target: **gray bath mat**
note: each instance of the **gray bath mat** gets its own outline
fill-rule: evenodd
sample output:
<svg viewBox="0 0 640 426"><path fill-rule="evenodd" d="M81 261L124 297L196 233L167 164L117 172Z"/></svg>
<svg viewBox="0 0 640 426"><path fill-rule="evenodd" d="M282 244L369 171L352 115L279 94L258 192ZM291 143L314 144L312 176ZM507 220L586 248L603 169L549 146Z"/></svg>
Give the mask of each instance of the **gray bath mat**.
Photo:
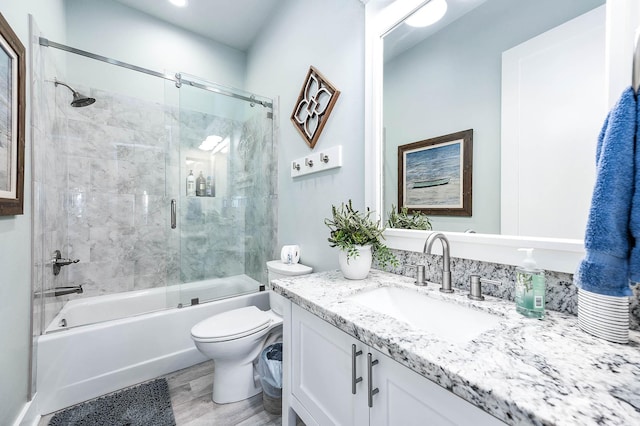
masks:
<svg viewBox="0 0 640 426"><path fill-rule="evenodd" d="M50 421L48 426L176 426L169 394L168 385L165 379L156 379L156 380L117 392L70 407L54 415Z"/></svg>

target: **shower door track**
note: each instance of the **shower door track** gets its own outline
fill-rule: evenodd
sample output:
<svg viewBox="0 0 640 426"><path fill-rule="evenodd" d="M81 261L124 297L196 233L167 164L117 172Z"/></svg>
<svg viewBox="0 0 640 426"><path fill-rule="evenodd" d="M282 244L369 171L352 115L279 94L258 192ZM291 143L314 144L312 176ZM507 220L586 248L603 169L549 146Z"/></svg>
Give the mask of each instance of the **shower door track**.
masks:
<svg viewBox="0 0 640 426"><path fill-rule="evenodd" d="M215 87L212 85L200 83L182 78L181 74L177 73L174 75L158 72L103 56L51 41L43 37L39 37L39 45L46 47L51 47L118 66L174 82L178 88L183 84L242 100L255 104L259 104L268 108L272 108L272 102L264 101L257 99L254 94L248 96L230 91L220 87Z"/></svg>

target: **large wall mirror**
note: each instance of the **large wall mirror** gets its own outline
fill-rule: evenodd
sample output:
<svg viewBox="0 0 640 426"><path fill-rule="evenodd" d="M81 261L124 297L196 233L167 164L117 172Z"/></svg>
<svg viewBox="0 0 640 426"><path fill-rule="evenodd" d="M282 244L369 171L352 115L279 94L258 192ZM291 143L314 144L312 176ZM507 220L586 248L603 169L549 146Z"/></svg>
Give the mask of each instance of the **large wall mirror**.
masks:
<svg viewBox="0 0 640 426"><path fill-rule="evenodd" d="M571 272L583 254L582 241L594 179L595 144L608 108L605 48L605 0L544 0L533 2L522 0L447 0L447 11L439 23L423 28L410 27L405 21L429 1L406 1L372 0L368 5L368 52L371 68L366 78L372 94L369 104L371 150L367 157L375 166L370 168L367 199L385 219L393 204L397 206L398 146L473 128L473 213L471 217L430 216L434 228L474 247L468 250L455 243L462 257L501 261L505 259L500 253L525 244L549 250L543 256L549 269ZM497 248L495 257L477 255L486 240ZM517 257L503 262L517 264ZM391 246L396 245L393 229ZM409 244L398 248L411 249ZM414 241L414 249L421 250Z"/></svg>
<svg viewBox="0 0 640 426"><path fill-rule="evenodd" d="M542 0L534 2L521 0L432 0L427 7L440 3L449 5L440 22L424 27L415 27L407 24L420 10L384 35L383 98L383 208L386 216L392 204L398 205L398 146L453 133L473 128L473 214L470 218L440 215L430 217L435 230L542 237L582 239L594 180L595 146L600 127L606 114L605 83L605 17L604 0ZM436 192L442 188L432 187L420 190Z"/></svg>

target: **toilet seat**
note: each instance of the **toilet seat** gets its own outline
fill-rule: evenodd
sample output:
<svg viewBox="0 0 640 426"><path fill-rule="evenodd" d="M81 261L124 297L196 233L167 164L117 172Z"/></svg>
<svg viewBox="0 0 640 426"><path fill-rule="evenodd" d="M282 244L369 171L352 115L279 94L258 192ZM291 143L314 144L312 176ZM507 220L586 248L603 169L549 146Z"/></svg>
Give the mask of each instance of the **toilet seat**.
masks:
<svg viewBox="0 0 640 426"><path fill-rule="evenodd" d="M219 342L233 340L254 334L268 328L271 324L271 319L267 312L262 311L255 306L250 306L221 313L208 318L195 325L191 330L191 334L193 338L202 342Z"/></svg>

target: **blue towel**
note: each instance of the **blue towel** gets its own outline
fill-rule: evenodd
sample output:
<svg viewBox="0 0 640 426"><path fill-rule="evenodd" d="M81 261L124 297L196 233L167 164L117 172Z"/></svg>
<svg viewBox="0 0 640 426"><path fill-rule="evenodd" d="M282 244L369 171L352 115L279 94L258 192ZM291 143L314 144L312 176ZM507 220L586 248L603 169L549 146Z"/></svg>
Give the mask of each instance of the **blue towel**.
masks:
<svg viewBox="0 0 640 426"><path fill-rule="evenodd" d="M637 102L636 140L635 163L635 188L633 194L629 226L634 243L631 250L629 265L629 277L632 282L640 282L640 102Z"/></svg>
<svg viewBox="0 0 640 426"><path fill-rule="evenodd" d="M603 295L618 296L630 296L632 293L629 286L629 260L633 238L630 231L630 219L634 192L635 170L634 162L637 113L637 104L633 90L630 86L623 93L621 97L608 115L598 139L596 158L596 178L585 236L586 255L579 265L573 281L579 288Z"/></svg>

